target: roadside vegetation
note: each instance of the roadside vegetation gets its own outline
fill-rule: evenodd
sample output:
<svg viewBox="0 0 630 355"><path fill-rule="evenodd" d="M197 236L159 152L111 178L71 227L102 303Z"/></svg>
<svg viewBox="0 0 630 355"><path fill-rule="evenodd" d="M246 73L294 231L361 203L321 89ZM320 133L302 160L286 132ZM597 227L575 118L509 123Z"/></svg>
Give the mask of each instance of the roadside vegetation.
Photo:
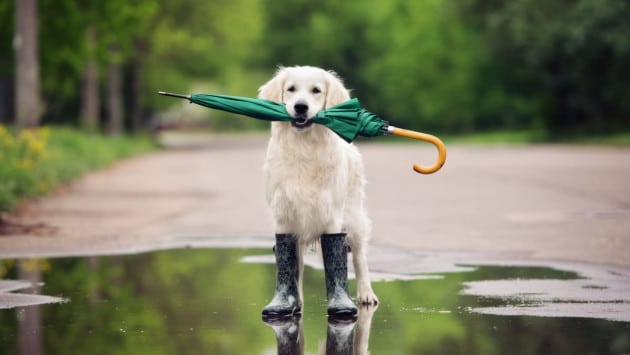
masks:
<svg viewBox="0 0 630 355"><path fill-rule="evenodd" d="M23 198L40 195L50 191L60 184L68 181L90 170L104 167L121 158L128 157L153 150L155 146L148 137L131 137L127 136L109 137L96 134L89 134L72 128L57 126L26 129L16 133L0 124L0 195L0 212L10 210Z"/></svg>
<svg viewBox="0 0 630 355"><path fill-rule="evenodd" d="M503 145L522 144L552 143L563 144L577 144L630 147L630 132L613 133L603 134L573 134L565 136L550 137L546 132L539 130L514 130L512 131L495 131L476 133L457 135L446 135L443 140L447 144Z"/></svg>

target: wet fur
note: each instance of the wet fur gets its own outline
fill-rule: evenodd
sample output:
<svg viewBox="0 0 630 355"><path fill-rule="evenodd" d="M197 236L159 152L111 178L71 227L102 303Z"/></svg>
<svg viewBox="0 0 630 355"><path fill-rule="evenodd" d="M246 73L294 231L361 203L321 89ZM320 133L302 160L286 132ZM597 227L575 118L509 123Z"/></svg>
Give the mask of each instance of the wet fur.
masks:
<svg viewBox="0 0 630 355"><path fill-rule="evenodd" d="M371 225L365 206L365 181L363 165L360 154L355 146L344 141L326 127L314 124L301 131L287 122L273 122L265 161L266 195L274 221L275 232L296 235L299 245L300 280L299 291L302 299L303 254L308 245L318 242L322 234L344 232L348 234L347 241L352 251L354 268L357 281L357 296L359 304L377 304L377 298L372 290L368 274L367 257L367 247L371 234ZM296 118L296 103L303 103L309 107L304 118L310 118L319 111L349 100L349 93L335 73L314 67L287 67L279 69L274 77L259 89L259 98L285 103L289 114Z"/></svg>

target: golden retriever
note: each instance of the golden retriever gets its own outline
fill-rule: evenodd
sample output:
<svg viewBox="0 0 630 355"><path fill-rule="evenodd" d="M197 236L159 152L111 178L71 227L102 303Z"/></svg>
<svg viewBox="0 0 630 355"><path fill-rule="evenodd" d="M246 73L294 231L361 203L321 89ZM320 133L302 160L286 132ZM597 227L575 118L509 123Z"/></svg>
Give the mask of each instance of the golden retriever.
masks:
<svg viewBox="0 0 630 355"><path fill-rule="evenodd" d="M353 144L347 143L326 127L318 124L312 124L311 119L320 111L350 99L349 92L335 73L311 66L280 67L274 77L259 88L259 98L284 103L287 111L294 120L290 122L273 122L271 126L271 136L268 146L265 165L266 195L273 219L276 233L294 235L298 242L299 282L298 288L300 301L302 297L303 254L306 248L319 240L320 235L343 232L347 233L346 242L350 247L357 284L357 302L363 305L376 305L378 300L372 289L368 273L367 248L371 233L371 223L366 212L364 187L366 183L363 165L359 151Z"/></svg>

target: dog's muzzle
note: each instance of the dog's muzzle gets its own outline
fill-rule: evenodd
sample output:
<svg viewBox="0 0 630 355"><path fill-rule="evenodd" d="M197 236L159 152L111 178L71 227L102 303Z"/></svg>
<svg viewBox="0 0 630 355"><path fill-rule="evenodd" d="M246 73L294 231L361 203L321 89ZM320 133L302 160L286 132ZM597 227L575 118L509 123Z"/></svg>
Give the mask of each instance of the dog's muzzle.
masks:
<svg viewBox="0 0 630 355"><path fill-rule="evenodd" d="M291 125L298 130L303 130L311 126L313 122L311 120L304 118L298 118L291 121Z"/></svg>
<svg viewBox="0 0 630 355"><path fill-rule="evenodd" d="M312 125L312 121L307 117L309 108L307 104L299 100L293 107L295 114L295 116L291 123L293 127L299 130L304 130Z"/></svg>

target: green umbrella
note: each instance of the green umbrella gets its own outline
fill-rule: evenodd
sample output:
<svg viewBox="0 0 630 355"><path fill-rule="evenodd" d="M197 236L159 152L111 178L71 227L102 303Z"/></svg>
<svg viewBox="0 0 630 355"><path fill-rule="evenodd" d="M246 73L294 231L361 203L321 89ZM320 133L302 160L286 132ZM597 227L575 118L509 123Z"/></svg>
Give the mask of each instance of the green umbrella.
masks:
<svg viewBox="0 0 630 355"><path fill-rule="evenodd" d="M387 135L387 122L375 115L363 109L357 99L353 99L320 112L310 120L316 123L326 126L347 142L353 142L358 135L369 137ZM287 112L284 104L266 100L226 95L194 94L189 96L162 92L158 92L163 95L189 99L190 102L211 108L248 116L253 118L270 121L288 121L295 120Z"/></svg>
<svg viewBox="0 0 630 355"><path fill-rule="evenodd" d="M440 169L446 159L446 150L444 144L435 136L413 131L406 130L391 126L385 121L376 115L362 108L359 101L355 98L319 112L311 120L315 123L326 126L347 142L351 142L358 136L372 137L391 134L426 141L435 145L439 151L438 160L432 167L426 168L414 163L414 170L424 174L432 173ZM290 121L295 120L287 112L284 104L266 100L225 95L198 94L186 95L176 94L159 91L161 95L187 99L191 102L207 107L244 115L258 119L270 121Z"/></svg>

